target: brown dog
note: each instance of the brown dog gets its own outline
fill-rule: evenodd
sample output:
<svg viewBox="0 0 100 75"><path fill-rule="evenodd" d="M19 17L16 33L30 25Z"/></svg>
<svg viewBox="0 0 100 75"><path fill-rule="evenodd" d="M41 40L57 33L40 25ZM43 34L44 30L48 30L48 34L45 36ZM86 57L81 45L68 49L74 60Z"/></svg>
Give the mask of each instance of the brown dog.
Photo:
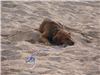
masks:
<svg viewBox="0 0 100 75"><path fill-rule="evenodd" d="M44 20L40 26L39 30L42 34L42 38L43 37L48 40L51 44L56 45L73 45L74 43L71 38L71 37L70 33L66 32L64 29L63 25L59 23L53 21L49 19L44 19Z"/></svg>

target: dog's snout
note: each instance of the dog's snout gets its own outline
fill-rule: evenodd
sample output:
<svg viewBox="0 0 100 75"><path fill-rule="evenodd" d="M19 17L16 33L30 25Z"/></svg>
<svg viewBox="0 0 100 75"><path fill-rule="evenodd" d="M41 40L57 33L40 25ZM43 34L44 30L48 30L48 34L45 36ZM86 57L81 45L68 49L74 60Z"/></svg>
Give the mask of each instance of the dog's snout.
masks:
<svg viewBox="0 0 100 75"><path fill-rule="evenodd" d="M74 45L74 42L72 41L68 44L70 45Z"/></svg>

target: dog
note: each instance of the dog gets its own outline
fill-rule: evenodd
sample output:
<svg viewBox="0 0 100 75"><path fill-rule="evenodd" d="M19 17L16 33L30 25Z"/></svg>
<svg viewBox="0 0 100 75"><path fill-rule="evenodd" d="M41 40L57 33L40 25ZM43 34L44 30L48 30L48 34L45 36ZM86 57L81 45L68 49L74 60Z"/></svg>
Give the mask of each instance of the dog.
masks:
<svg viewBox="0 0 100 75"><path fill-rule="evenodd" d="M47 18L45 19L44 20L41 24L39 28L39 32L41 33L43 38L45 38L45 41L48 43L55 45L64 45L65 46L70 45L74 45L74 43L71 37L71 34L64 30L64 27L61 23L53 21L50 19Z"/></svg>

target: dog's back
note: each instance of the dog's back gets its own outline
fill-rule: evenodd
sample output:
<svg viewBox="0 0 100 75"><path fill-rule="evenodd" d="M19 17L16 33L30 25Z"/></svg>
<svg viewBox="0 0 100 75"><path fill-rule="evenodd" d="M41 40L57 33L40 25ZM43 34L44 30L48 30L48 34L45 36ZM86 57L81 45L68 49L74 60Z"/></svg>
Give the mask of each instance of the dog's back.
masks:
<svg viewBox="0 0 100 75"><path fill-rule="evenodd" d="M50 19L47 18L45 19L44 20L40 26L39 30L41 33L45 33L45 36L48 36L44 38L47 38L48 40L48 41L52 43L52 40L56 33L61 29L63 29L63 25L61 25L58 21L58 23L54 21L53 21Z"/></svg>
<svg viewBox="0 0 100 75"><path fill-rule="evenodd" d="M53 32L50 30L55 30L53 31L58 30L61 28L64 28L62 27L64 26L59 23L55 22L50 19L47 18L45 19L44 20L41 24L39 30L42 34L45 30L45 29L51 32Z"/></svg>

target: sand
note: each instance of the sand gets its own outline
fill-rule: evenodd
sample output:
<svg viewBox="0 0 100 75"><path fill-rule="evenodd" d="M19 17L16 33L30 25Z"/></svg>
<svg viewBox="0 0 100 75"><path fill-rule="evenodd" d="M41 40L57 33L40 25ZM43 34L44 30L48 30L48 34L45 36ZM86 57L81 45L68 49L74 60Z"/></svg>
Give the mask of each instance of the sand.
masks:
<svg viewBox="0 0 100 75"><path fill-rule="evenodd" d="M49 2L45 1L33 1L29 2L19 1L7 1L3 2L2 0L1 5L2 3L1 9L2 13L1 14L1 23L2 21L1 29L1 46L2 50L1 59L1 67L2 75L100 75L100 1L85 1L81 2L67 1L63 2L57 1L58 2L54 1ZM45 18L49 18L55 21L57 21L70 28L71 29L65 29L70 32L71 32L75 45L71 46L63 47L60 46L46 45L42 43L38 43L38 37L40 36L39 32L35 31L34 29L39 27L41 23ZM33 54L35 59L34 64L30 64L25 62L27 57ZM30 42L26 40L30 40L33 39L33 42Z"/></svg>

